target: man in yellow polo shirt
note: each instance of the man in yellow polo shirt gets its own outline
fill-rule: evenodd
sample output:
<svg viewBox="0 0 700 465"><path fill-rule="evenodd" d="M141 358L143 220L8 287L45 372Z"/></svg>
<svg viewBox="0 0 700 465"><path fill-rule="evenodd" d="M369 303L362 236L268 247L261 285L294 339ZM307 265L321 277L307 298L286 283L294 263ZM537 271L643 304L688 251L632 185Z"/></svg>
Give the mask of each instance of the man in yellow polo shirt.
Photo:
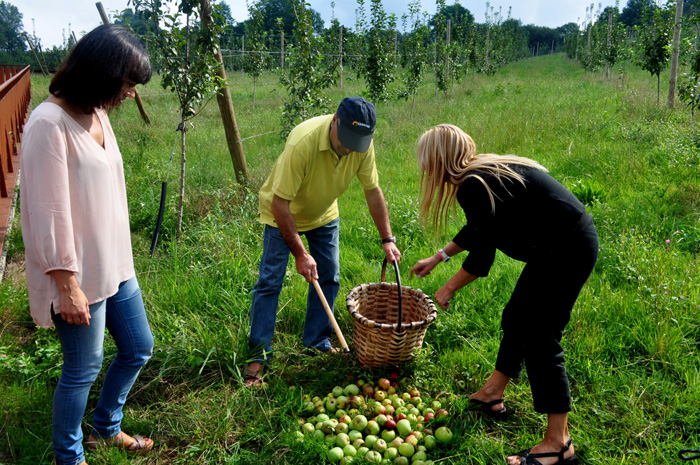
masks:
<svg viewBox="0 0 700 465"><path fill-rule="evenodd" d="M335 114L315 117L300 124L292 130L287 139L284 151L278 158L269 177L259 192L260 222L264 224L263 247L258 280L254 288L250 313L250 360L245 375L246 385L259 384L261 370L272 354L271 343L275 327L278 302L290 253L294 255L297 271L310 283L317 279L327 301L332 308L339 289L339 254L338 241L339 219L337 200L356 175L363 188L370 213L378 230L382 245L388 261L400 261L401 255L395 243L383 194L379 186L372 140L376 123L376 113L373 105L359 97L348 97L341 102ZM311 284L308 293L307 311L302 342L305 347L323 352L335 351L330 342L332 327L319 298ZM305 236L309 245L308 253L301 239L301 235Z"/></svg>

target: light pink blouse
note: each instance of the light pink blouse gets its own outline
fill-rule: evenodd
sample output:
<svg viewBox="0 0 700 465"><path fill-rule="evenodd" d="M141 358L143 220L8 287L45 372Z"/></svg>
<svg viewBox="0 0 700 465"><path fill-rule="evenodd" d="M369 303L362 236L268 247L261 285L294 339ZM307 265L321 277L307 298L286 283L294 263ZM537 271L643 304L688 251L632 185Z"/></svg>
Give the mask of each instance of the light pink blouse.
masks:
<svg viewBox="0 0 700 465"><path fill-rule="evenodd" d="M104 147L100 146L89 133L56 104L43 102L33 110L25 127L21 146L20 167L20 204L22 233L25 246L26 275L31 314L36 324L43 327L53 326L50 315L51 303L56 313L60 311L58 287L49 272L53 270L71 270L91 305L117 293L119 284L135 275L132 252L127 200L122 157L107 115L103 110L97 110L104 134Z"/></svg>

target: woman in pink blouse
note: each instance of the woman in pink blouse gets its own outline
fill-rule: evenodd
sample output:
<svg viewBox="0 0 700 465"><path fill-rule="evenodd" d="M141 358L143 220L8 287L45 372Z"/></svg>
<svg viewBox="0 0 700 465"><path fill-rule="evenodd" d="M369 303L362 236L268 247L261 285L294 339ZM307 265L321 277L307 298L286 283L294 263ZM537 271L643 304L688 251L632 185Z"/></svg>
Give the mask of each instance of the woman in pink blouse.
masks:
<svg viewBox="0 0 700 465"><path fill-rule="evenodd" d="M57 465L85 464L81 426L90 389L102 368L104 329L109 329L119 351L106 373L92 422L93 429L86 443L91 448L106 445L119 447L132 452L149 452L154 441L139 436L131 437L122 432L120 427L124 402L141 368L152 355L153 342L133 264L123 162L105 109L117 106L128 97L135 97L134 85L149 82L151 75L150 62L144 47L121 26L105 25L93 30L79 41L52 80L49 97L34 109L25 128L21 153L21 222L26 254L26 269L30 308L34 321L41 327L55 326L62 348L64 363L53 401L53 449Z"/></svg>

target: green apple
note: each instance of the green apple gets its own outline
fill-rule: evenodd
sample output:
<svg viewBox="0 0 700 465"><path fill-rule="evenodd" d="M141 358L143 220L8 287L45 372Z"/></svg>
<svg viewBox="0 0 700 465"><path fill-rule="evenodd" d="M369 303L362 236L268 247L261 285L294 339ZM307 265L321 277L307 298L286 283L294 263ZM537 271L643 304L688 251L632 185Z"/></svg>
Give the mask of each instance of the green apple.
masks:
<svg viewBox="0 0 700 465"><path fill-rule="evenodd" d="M375 442L372 447L374 451L375 450L381 453L383 453L387 448L387 444L385 440L380 438L375 441Z"/></svg>
<svg viewBox="0 0 700 465"><path fill-rule="evenodd" d="M330 449L327 454L328 459L333 463L338 462L343 458L344 454L343 450L339 447L335 447L331 449Z"/></svg>
<svg viewBox="0 0 700 465"><path fill-rule="evenodd" d="M403 419L398 421L396 425L396 429L399 435L404 438L408 436L412 431L412 427L410 422L406 419Z"/></svg>
<svg viewBox="0 0 700 465"><path fill-rule="evenodd" d="M324 413L321 413L316 416L316 421L318 422L322 422L330 419L328 415Z"/></svg>
<svg viewBox="0 0 700 465"><path fill-rule="evenodd" d="M348 384L343 390L345 396L350 397L354 396L359 394L360 390L360 388L355 384Z"/></svg>
<svg viewBox="0 0 700 465"><path fill-rule="evenodd" d="M451 430L445 426L440 426L435 432L435 437L438 442L445 444L450 442L453 438L453 434Z"/></svg>
<svg viewBox="0 0 700 465"><path fill-rule="evenodd" d="M388 447L384 452L384 457L385 459L394 460L398 455L398 449L393 447Z"/></svg>
<svg viewBox="0 0 700 465"><path fill-rule="evenodd" d="M353 463L355 461L355 457L353 456L348 456L346 455L340 460L339 465L349 465Z"/></svg>
<svg viewBox="0 0 700 465"><path fill-rule="evenodd" d="M357 453L356 449L353 445L349 444L345 446L344 445L343 450L344 456L350 456L354 457Z"/></svg>
<svg viewBox="0 0 700 465"><path fill-rule="evenodd" d="M365 437L365 446L369 448L372 448L374 444L377 440L378 439L377 436L373 435L369 435Z"/></svg>
<svg viewBox="0 0 700 465"><path fill-rule="evenodd" d="M391 430L386 429L381 432L381 437L388 443L389 443L394 440L396 436L396 432L393 430Z"/></svg>
<svg viewBox="0 0 700 465"><path fill-rule="evenodd" d="M405 457L410 457L414 456L415 450L414 446L408 443L404 443L399 446L398 450L399 454Z"/></svg>
<svg viewBox="0 0 700 465"><path fill-rule="evenodd" d="M409 460L407 457L401 456L400 455L394 459L394 465L409 465Z"/></svg>
<svg viewBox="0 0 700 465"><path fill-rule="evenodd" d="M336 433L346 433L348 432L349 426L347 423L340 423L340 422L336 425L335 429Z"/></svg>
<svg viewBox="0 0 700 465"><path fill-rule="evenodd" d="M427 460L427 456L426 452L422 451L417 451L412 458L412 462L414 463L417 461L423 461Z"/></svg>
<svg viewBox="0 0 700 465"><path fill-rule="evenodd" d="M365 430L368 434L377 435L378 435L380 431L380 427L378 423L374 420L370 420L369 422L368 420Z"/></svg>
<svg viewBox="0 0 700 465"><path fill-rule="evenodd" d="M369 448L365 446L360 446L362 447L357 448L357 455L355 455L359 457L363 457L369 452Z"/></svg>
<svg viewBox="0 0 700 465"><path fill-rule="evenodd" d="M335 445L342 448L350 444L349 436L345 433L340 433L336 435Z"/></svg>
<svg viewBox="0 0 700 465"><path fill-rule="evenodd" d="M350 425L353 430L363 431L367 426L368 420L367 422L367 418L363 415L360 414L355 416L352 420Z"/></svg>
<svg viewBox="0 0 700 465"><path fill-rule="evenodd" d="M322 422L320 430L321 429L326 435L334 433L335 427L335 426L332 420L327 420L323 422Z"/></svg>
<svg viewBox="0 0 700 465"><path fill-rule="evenodd" d="M348 434L350 441L353 442L358 439L362 439L363 437L363 435L361 431L355 430L351 430L346 434Z"/></svg>
<svg viewBox="0 0 700 465"><path fill-rule="evenodd" d="M308 422L303 425L302 426L302 432L305 434L310 434L314 432L315 430L316 429L314 424Z"/></svg>
<svg viewBox="0 0 700 465"><path fill-rule="evenodd" d="M337 398L338 397L344 394L344 389L340 386L335 386L332 390L332 395Z"/></svg>
<svg viewBox="0 0 700 465"><path fill-rule="evenodd" d="M372 463L379 463L382 461L382 457L380 453L376 451L372 450L367 453L364 457L367 462Z"/></svg>

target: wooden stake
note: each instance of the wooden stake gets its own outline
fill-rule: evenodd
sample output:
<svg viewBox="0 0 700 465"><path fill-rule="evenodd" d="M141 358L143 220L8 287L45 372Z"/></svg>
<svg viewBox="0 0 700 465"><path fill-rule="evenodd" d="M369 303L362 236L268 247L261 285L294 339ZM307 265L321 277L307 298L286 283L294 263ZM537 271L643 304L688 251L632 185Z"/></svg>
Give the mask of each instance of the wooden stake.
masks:
<svg viewBox="0 0 700 465"><path fill-rule="evenodd" d="M151 123L150 119L145 109L141 98L137 90L134 88L135 94L135 100L141 115L144 120L147 124ZM110 21L105 11L101 2L97 2L96 6L101 17L103 24L110 24Z"/></svg>
<svg viewBox="0 0 700 465"><path fill-rule="evenodd" d="M220 47L217 45L215 51L219 65L218 76L226 83L217 95L217 100L219 107L226 136L228 146L234 167L236 178L240 185L247 183L248 175L247 166L241 139L236 120L231 96L226 76L226 73ZM201 15L202 27L211 27L213 22L212 17L212 9L209 0L200 0Z"/></svg>

